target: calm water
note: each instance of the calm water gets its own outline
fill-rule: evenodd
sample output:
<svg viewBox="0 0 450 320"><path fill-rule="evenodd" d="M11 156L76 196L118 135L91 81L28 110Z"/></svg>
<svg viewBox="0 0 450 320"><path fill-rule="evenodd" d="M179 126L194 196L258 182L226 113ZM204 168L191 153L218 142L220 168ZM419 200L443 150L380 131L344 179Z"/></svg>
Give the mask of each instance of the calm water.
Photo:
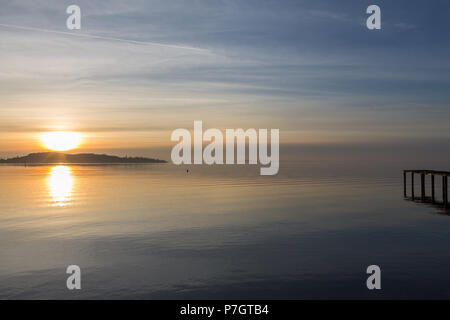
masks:
<svg viewBox="0 0 450 320"><path fill-rule="evenodd" d="M450 216L439 214L439 209L403 200L401 172L368 176L364 174L339 174L295 169L296 164L285 164L277 177L259 177L257 167L193 167L186 174L186 168L169 165L63 166L0 166L0 298L65 299L88 298L180 298L450 298ZM382 291L374 292L366 290L366 267L376 263L382 268ZM73 263L82 268L82 290L66 290L66 267Z"/></svg>

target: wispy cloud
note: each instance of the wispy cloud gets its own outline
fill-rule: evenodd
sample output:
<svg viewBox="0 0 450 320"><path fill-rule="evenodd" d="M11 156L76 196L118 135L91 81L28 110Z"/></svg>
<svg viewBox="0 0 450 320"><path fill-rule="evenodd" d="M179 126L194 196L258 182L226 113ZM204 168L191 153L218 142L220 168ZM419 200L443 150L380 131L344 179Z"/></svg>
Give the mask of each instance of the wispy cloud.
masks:
<svg viewBox="0 0 450 320"><path fill-rule="evenodd" d="M158 46L178 49L200 51L198 52L209 53L209 51L205 49L198 48L185 46L180 46L176 45L153 42L143 41L138 41L129 39L110 37L88 34L72 32L66 32L39 28L23 26L4 24L0 23L0 27L40 32L57 34L69 36L86 38L93 39L97 39L111 41L115 41L141 45Z"/></svg>
<svg viewBox="0 0 450 320"><path fill-rule="evenodd" d="M143 131L154 132L189 126L197 118L214 127L278 127L294 141L329 139L336 136L345 141L357 135L359 139L384 139L387 134L409 137L426 135L436 129L447 132L448 117L444 112L450 98L448 88L450 84L450 44L442 39L442 19L431 18L450 10L448 3L438 8L419 1L379 1L383 11L383 29L378 32L368 31L364 26L366 1L359 2L349 1L201 1L110 1L106 2L78 1L82 9L82 31L65 30L66 8L72 1L42 0L32 2L19 0L2 2L0 16L0 134L38 131L61 125L89 132L138 132L131 138L138 141ZM412 130L419 116L422 122ZM406 3L411 10L403 10Z"/></svg>

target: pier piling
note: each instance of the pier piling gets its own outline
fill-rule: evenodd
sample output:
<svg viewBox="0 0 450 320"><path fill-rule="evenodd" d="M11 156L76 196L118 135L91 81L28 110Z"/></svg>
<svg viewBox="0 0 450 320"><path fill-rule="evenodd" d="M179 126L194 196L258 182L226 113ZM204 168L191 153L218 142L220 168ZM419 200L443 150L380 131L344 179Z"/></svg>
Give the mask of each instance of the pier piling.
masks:
<svg viewBox="0 0 450 320"><path fill-rule="evenodd" d="M403 171L403 183L404 195L405 199L407 197L406 182L406 171Z"/></svg>
<svg viewBox="0 0 450 320"><path fill-rule="evenodd" d="M425 193L425 174L423 173L421 173L421 200L424 201L425 199L426 194Z"/></svg>
<svg viewBox="0 0 450 320"><path fill-rule="evenodd" d="M433 175L431 175L431 197L432 203L435 203L435 176Z"/></svg>
<svg viewBox="0 0 450 320"><path fill-rule="evenodd" d="M446 209L450 208L448 196L448 176L450 176L450 171L423 170L403 170L403 189L404 197L411 200L416 201L417 199L415 196L415 187L414 178L415 174L420 174L421 197L420 198L421 202L429 202L436 205L443 207ZM435 176L442 176L442 202L436 200L436 195ZM431 196L427 197L426 190L426 177L427 175L431 176ZM411 195L412 196L408 197L407 192L407 174L411 172Z"/></svg>
<svg viewBox="0 0 450 320"><path fill-rule="evenodd" d="M443 176L442 179L442 201L444 205L444 208L447 208L448 200L447 185L448 181L447 176Z"/></svg>

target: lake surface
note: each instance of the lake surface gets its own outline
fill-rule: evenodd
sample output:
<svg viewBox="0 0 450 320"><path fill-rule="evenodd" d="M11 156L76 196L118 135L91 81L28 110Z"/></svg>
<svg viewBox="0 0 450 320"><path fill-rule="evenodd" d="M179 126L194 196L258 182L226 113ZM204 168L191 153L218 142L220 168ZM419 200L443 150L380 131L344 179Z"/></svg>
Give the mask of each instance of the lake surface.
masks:
<svg viewBox="0 0 450 320"><path fill-rule="evenodd" d="M261 298L309 299L320 298L450 298L450 216L441 214L440 209L404 200L401 171L394 171L368 174L361 172L348 174L297 168L298 163L284 163L277 176L260 176L257 166L203 166L179 167L168 164L94 166L0 166L0 299L95 299L114 298L179 299L214 298L218 299ZM366 287L366 267L373 264L380 265L382 273L382 291L369 291ZM82 274L82 289L69 291L66 287L66 267L73 264L80 266Z"/></svg>

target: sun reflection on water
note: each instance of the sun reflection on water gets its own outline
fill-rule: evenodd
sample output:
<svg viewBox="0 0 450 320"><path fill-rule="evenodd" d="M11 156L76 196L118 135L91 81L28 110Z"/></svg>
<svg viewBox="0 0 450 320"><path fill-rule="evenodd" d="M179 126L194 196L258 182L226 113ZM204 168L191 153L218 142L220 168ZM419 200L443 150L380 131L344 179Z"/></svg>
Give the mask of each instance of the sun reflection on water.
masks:
<svg viewBox="0 0 450 320"><path fill-rule="evenodd" d="M73 178L70 167L59 165L60 166L55 166L50 169L48 179L48 184L50 195L54 205L61 206L65 206L70 204L72 188L73 186Z"/></svg>

